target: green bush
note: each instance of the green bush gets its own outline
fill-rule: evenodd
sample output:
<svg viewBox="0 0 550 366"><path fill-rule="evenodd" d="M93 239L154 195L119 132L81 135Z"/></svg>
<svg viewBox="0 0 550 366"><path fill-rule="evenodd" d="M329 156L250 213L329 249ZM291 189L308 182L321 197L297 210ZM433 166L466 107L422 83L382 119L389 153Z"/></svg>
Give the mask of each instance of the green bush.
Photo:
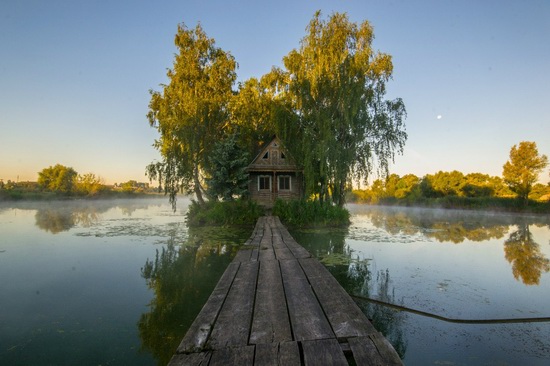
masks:
<svg viewBox="0 0 550 366"><path fill-rule="evenodd" d="M253 226L261 215L265 214L263 208L251 200L240 200L223 202L213 201L206 202L203 206L194 201L190 205L186 217L188 226L192 227L203 226Z"/></svg>
<svg viewBox="0 0 550 366"><path fill-rule="evenodd" d="M350 214L346 209L329 204L322 204L318 201L295 200L287 201L277 200L273 208L273 215L278 216L285 225L292 227L310 227L314 226L337 227L342 227L350 224Z"/></svg>

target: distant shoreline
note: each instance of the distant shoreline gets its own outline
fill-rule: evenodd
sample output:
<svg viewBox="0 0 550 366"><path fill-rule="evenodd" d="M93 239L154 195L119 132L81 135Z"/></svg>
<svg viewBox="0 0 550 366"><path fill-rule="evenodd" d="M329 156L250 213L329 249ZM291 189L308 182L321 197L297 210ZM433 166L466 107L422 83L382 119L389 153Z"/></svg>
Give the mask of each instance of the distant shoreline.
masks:
<svg viewBox="0 0 550 366"><path fill-rule="evenodd" d="M152 198L165 197L164 193L142 192L107 191L102 192L94 195L83 195L67 194L55 192L35 192L0 190L0 202L38 201L43 202L61 200L59 201L84 200L91 200L89 201L104 199L115 199L128 198L132 199L137 198Z"/></svg>

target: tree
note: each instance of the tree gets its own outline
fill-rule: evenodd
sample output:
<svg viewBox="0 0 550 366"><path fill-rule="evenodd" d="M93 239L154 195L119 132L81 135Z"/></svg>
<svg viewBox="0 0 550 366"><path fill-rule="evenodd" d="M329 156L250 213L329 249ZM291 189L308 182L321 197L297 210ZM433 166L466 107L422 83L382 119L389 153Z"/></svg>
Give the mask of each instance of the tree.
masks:
<svg viewBox="0 0 550 366"><path fill-rule="evenodd" d="M539 155L537 147L535 142L528 142L524 141L519 143L519 146L514 145L510 151L510 160L503 165L503 177L504 181L513 192L517 194L518 198L526 202L528 201L528 196L532 188L533 184L537 182L539 173L548 165L548 159L546 155Z"/></svg>
<svg viewBox="0 0 550 366"><path fill-rule="evenodd" d="M319 10L310 22L299 50L293 50L283 59L285 70L274 69L272 73L277 82L272 83L279 89L275 96L286 100L283 106L292 105L295 117L278 120L279 135L293 154L303 166L306 183L306 194L317 194L321 202L330 198L341 207L345 201L345 189L350 186L352 180L366 180L377 164L379 173L387 175L389 162L393 160L395 152L401 153L407 137L404 128L405 106L401 99L385 100L386 84L391 78L393 67L390 55L374 51L372 47L374 36L372 26L366 21L358 25L349 21L346 14L334 13L327 21L323 21Z"/></svg>
<svg viewBox="0 0 550 366"><path fill-rule="evenodd" d="M255 78L251 78L243 83L240 83L238 91L233 96L230 101L229 105L231 124L229 127L230 133L237 133L239 138L240 146L246 149L250 156L254 156L259 152L259 148L272 139L275 132L273 124L273 106L275 102L267 84L269 79L265 76L260 80Z"/></svg>
<svg viewBox="0 0 550 366"><path fill-rule="evenodd" d="M88 195L92 196L97 194L103 190L106 190L103 179L99 177L92 173L88 173L80 176L80 173L75 179L74 185L74 189L78 194Z"/></svg>
<svg viewBox="0 0 550 366"><path fill-rule="evenodd" d="M209 195L217 199L220 198L225 201L232 201L234 196L242 196L246 194L248 190L248 174L246 170L249 163L249 155L237 145L237 136L233 134L223 140L216 143L214 149L209 158L209 170L211 177L207 179L208 189Z"/></svg>
<svg viewBox="0 0 550 366"><path fill-rule="evenodd" d="M65 193L70 193L73 191L74 181L78 174L73 168L64 166L57 163L53 168L52 166L45 168L40 172L38 174L38 183L42 188L47 190Z"/></svg>
<svg viewBox="0 0 550 366"><path fill-rule="evenodd" d="M207 37L200 24L190 31L184 24L180 24L175 39L175 44L179 51L175 56L173 68L168 70L167 75L170 81L168 85L162 85L162 92L152 91L147 115L150 125L159 131L160 137L154 144L161 154L163 162L153 162L148 166L146 171L151 180L158 178L160 184L164 186L165 193L169 195L174 209L178 191L194 192L199 203L204 203L202 195L204 191L202 173L207 164L207 160L214 146L213 142L219 140L223 135L228 119L227 105L232 95L232 87L236 79L235 69L237 65L232 55L215 46L215 40Z"/></svg>

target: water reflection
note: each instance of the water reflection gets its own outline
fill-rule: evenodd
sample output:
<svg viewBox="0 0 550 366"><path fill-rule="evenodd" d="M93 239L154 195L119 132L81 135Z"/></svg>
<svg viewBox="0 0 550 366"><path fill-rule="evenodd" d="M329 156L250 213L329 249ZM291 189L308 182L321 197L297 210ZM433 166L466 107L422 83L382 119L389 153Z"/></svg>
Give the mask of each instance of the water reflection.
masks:
<svg viewBox="0 0 550 366"><path fill-rule="evenodd" d="M366 216L375 227L383 230L392 235L405 235L410 236L419 234L425 237L443 243L450 243L459 244L466 241L475 242L483 242L495 239L505 239L504 244L505 257L512 266L512 271L515 279L527 285L538 285L542 274L550 271L550 260L541 252L539 244L535 242L529 230L529 225L535 225L541 227L546 226L550 227L550 218L546 216L533 216L501 215L484 212L474 212L454 210L413 209L409 210L402 210L391 208L373 208L362 212L361 216Z"/></svg>
<svg viewBox="0 0 550 366"><path fill-rule="evenodd" d="M538 285L543 272L550 272L550 260L541 253L539 244L535 242L529 229L529 225L525 223L517 224L517 230L511 233L508 238L504 243L504 250L506 260L511 263L513 275L516 280L520 278L525 285Z"/></svg>
<svg viewBox="0 0 550 366"><path fill-rule="evenodd" d="M151 206L157 206L160 204L153 201L149 202L146 200L108 200L91 202L83 201L71 201L40 203L36 203L32 205L24 205L19 208L30 210L36 210L35 219L35 223L37 227L49 233L56 234L69 230L77 226L88 228L93 226L99 222L103 214L112 209L118 208L124 216L131 217L134 212L138 210L144 210Z"/></svg>
<svg viewBox="0 0 550 366"><path fill-rule="evenodd" d="M360 259L346 243L347 230L335 231L317 230L313 231L291 231L292 236L304 247L326 265L331 273L349 294L365 298L374 297L382 301L397 304L401 303L396 299L390 276L389 270L379 271L373 276L368 259ZM405 354L407 346L402 329L406 314L387 307L380 306L359 300L358 305L381 333L387 338L397 351L402 359Z"/></svg>
<svg viewBox="0 0 550 366"><path fill-rule="evenodd" d="M141 316L138 324L142 347L152 353L160 365L166 365L174 353L181 340L206 301L226 268L239 245L247 239L251 230L208 230L202 229L196 230L190 229L187 241L178 246L171 243L156 252L155 259L147 259L142 269L142 276L150 289L154 290L154 297L149 306L149 311Z"/></svg>

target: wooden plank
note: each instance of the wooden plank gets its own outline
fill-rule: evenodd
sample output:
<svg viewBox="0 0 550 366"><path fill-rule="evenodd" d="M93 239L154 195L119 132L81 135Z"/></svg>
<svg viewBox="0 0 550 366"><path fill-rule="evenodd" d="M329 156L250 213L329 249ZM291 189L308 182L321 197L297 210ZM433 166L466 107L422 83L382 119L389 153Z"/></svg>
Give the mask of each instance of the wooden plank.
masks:
<svg viewBox="0 0 550 366"><path fill-rule="evenodd" d="M338 339L343 340L350 337L365 336L371 334L377 333L377 331L358 306L330 273L320 262L313 258L299 259L299 261L330 323L332 328Z"/></svg>
<svg viewBox="0 0 550 366"><path fill-rule="evenodd" d="M397 352L390 343L381 333L377 332L377 333L369 335L369 337L373 342L382 358L386 363L388 365L403 365L403 363Z"/></svg>
<svg viewBox="0 0 550 366"><path fill-rule="evenodd" d="M256 298L252 325L249 344L269 343L285 341L291 341L292 337L289 318L286 303L279 265L279 261L261 261L260 266L256 291Z"/></svg>
<svg viewBox="0 0 550 366"><path fill-rule="evenodd" d="M252 251L251 257L250 260L253 261L258 261L259 259L259 250L258 248L254 248Z"/></svg>
<svg viewBox="0 0 550 366"><path fill-rule="evenodd" d="M284 342L280 343L279 348L279 365L287 365L291 366L296 365L301 365L300 351L298 345L298 343L294 341L295 342Z"/></svg>
<svg viewBox="0 0 550 366"><path fill-rule="evenodd" d="M296 366L301 365L300 354L298 344L297 342L285 342L281 343L261 344L256 345L254 364L258 366Z"/></svg>
<svg viewBox="0 0 550 366"><path fill-rule="evenodd" d="M298 341L329 338L335 337L327 320L297 260L288 260L284 261L280 261L281 271L283 279L284 288L287 300L294 340Z"/></svg>
<svg viewBox="0 0 550 366"><path fill-rule="evenodd" d="M178 353L184 353L198 351L202 350L207 341L213 326L219 314L223 304L240 266L239 262L233 262L229 264L203 308L186 333L177 350Z"/></svg>
<svg viewBox="0 0 550 366"><path fill-rule="evenodd" d="M251 256L253 252L253 250L251 249L240 249L235 256L233 260L235 262L245 262L250 261Z"/></svg>
<svg viewBox="0 0 550 366"><path fill-rule="evenodd" d="M265 227L264 230L264 235L261 240L259 247L259 257L258 257L260 261L267 260L274 260L275 258L275 254L273 250L271 231L270 227Z"/></svg>
<svg viewBox="0 0 550 366"><path fill-rule="evenodd" d="M290 249L286 248L276 248L274 249L276 258L279 260L285 260L292 259L296 258Z"/></svg>
<svg viewBox="0 0 550 366"><path fill-rule="evenodd" d="M377 334L364 337L350 338L348 341L355 361L357 365L378 366L385 366L389 365L394 366L402 366L403 363L396 351L382 335Z"/></svg>
<svg viewBox="0 0 550 366"><path fill-rule="evenodd" d="M306 249L301 246L288 234L288 236L283 236L283 240L285 244L292 252L296 259L297 258L307 258L311 257L311 255Z"/></svg>
<svg viewBox="0 0 550 366"><path fill-rule="evenodd" d="M247 345L251 323L255 291L259 262L242 262L236 275L230 290L212 330L210 337L206 345L214 350L232 346L242 346Z"/></svg>
<svg viewBox="0 0 550 366"><path fill-rule="evenodd" d="M252 366L254 363L254 356L255 346L244 346L242 347L232 347L224 348L213 351L209 366L221 366L234 365L245 366L249 365Z"/></svg>
<svg viewBox="0 0 550 366"><path fill-rule="evenodd" d="M259 252L258 260L263 261L271 261L276 259L275 253L271 245L269 246L264 245L266 244L261 244Z"/></svg>
<svg viewBox="0 0 550 366"><path fill-rule="evenodd" d="M348 342L352 352L355 361L357 365L374 366L385 366L384 360L383 360L376 347L372 340L368 337L348 338Z"/></svg>
<svg viewBox="0 0 550 366"><path fill-rule="evenodd" d="M168 365L171 366L204 366L208 365L211 357L211 351L205 352L186 354L175 354L171 359Z"/></svg>
<svg viewBox="0 0 550 366"><path fill-rule="evenodd" d="M262 344L258 344L256 345L254 361L254 365L260 366L279 366L278 357L279 347L279 343L266 343Z"/></svg>
<svg viewBox="0 0 550 366"><path fill-rule="evenodd" d="M325 339L309 341L304 341L302 345L304 356L304 363L306 366L310 365L321 366L348 366L348 363L344 354L337 340L333 338L331 339Z"/></svg>

